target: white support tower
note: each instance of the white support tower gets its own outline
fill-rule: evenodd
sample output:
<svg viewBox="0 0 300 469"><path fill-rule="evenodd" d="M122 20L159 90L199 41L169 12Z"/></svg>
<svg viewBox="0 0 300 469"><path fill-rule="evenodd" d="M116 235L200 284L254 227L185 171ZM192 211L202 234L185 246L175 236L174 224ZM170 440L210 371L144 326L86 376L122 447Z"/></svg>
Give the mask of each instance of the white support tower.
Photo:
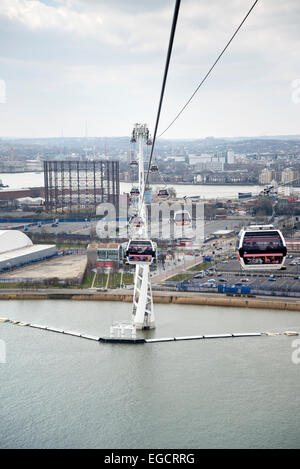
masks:
<svg viewBox="0 0 300 469"><path fill-rule="evenodd" d="M155 327L155 321L153 305L152 292L150 278L150 265L136 265L133 301L132 322L136 327L138 329L150 329ZM133 134L139 146L138 162L139 180L139 190L140 194L138 204L138 212L143 221L142 226L136 230L136 237L142 239L148 239L147 217L145 204L143 198L145 183L144 169L143 146L144 139L147 142L149 138L149 131L146 124L135 124Z"/></svg>

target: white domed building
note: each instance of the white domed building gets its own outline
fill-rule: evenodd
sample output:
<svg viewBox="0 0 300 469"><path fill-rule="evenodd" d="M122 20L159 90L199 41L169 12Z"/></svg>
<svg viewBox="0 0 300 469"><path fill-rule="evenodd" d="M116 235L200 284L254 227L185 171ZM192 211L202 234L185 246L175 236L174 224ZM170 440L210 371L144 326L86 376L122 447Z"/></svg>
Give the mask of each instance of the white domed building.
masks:
<svg viewBox="0 0 300 469"><path fill-rule="evenodd" d="M0 272L2 272L15 268L30 264L32 262L45 260L56 254L56 245L34 245L28 236L21 231L13 230L0 230Z"/></svg>

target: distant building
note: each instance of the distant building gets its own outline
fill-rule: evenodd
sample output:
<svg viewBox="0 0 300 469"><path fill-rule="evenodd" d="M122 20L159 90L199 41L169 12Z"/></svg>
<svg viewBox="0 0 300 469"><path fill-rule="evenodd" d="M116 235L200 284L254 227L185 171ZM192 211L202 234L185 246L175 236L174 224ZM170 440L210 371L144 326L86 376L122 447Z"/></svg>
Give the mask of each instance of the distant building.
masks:
<svg viewBox="0 0 300 469"><path fill-rule="evenodd" d="M41 197L22 197L24 198L20 198L16 199L17 205L23 207L28 207L33 208L40 207L44 205L45 199Z"/></svg>
<svg viewBox="0 0 300 469"><path fill-rule="evenodd" d="M219 160L215 159L208 162L197 163L195 166L195 170L198 171L223 171L224 169L224 163L221 161L217 161Z"/></svg>
<svg viewBox="0 0 300 469"><path fill-rule="evenodd" d="M281 176L281 182L285 184L293 182L295 178L295 175L294 171L290 168L286 168L282 171Z"/></svg>
<svg viewBox="0 0 300 469"><path fill-rule="evenodd" d="M264 168L266 169L263 169L259 176L259 183L263 185L265 185L270 184L275 177L275 171Z"/></svg>
<svg viewBox="0 0 300 469"><path fill-rule="evenodd" d="M182 162L183 163L188 163L189 161L188 156L186 155L178 155L174 156L168 156L166 157L166 161L173 161L178 163Z"/></svg>
<svg viewBox="0 0 300 469"><path fill-rule="evenodd" d="M205 163L211 161L212 157L214 157L210 154L207 154L204 153L200 154L189 154L189 164L191 165L195 165L201 163Z"/></svg>
<svg viewBox="0 0 300 469"><path fill-rule="evenodd" d="M234 164L235 162L235 155L233 151L229 150L227 153L226 163L229 164Z"/></svg>

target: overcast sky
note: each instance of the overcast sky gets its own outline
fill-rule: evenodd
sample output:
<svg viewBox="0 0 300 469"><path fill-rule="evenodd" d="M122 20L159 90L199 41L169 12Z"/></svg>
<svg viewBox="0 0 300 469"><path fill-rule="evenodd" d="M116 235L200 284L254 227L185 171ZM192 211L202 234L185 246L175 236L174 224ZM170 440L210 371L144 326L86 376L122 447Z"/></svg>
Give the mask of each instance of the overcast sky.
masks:
<svg viewBox="0 0 300 469"><path fill-rule="evenodd" d="M153 132L175 0L0 0L0 79L6 83L6 103L0 103L0 136L31 137L57 137L62 135L80 137L85 135L86 121L89 136L116 136L129 135L134 122L147 122ZM190 138L293 134L300 134L300 91L300 59L300 0L260 0L235 41L189 107L171 129L165 134L166 138ZM254 0L182 0L160 127L162 132L199 83L252 4Z"/></svg>

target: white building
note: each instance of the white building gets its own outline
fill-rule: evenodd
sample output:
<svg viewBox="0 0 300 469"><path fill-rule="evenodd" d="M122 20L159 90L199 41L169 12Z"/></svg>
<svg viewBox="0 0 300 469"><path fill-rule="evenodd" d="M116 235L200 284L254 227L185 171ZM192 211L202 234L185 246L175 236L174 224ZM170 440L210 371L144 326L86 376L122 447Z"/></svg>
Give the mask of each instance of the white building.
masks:
<svg viewBox="0 0 300 469"><path fill-rule="evenodd" d="M291 183L295 178L295 176L294 171L290 168L286 168L282 171L281 176L281 182L285 184Z"/></svg>
<svg viewBox="0 0 300 469"><path fill-rule="evenodd" d="M259 176L259 183L263 185L266 185L271 183L275 176L275 172L266 168L264 168L261 172Z"/></svg>
<svg viewBox="0 0 300 469"><path fill-rule="evenodd" d="M16 267L20 267L35 261L42 261L56 254L56 245L34 245L28 236L26 236L23 232L15 230L0 230L0 272L6 271Z"/></svg>
<svg viewBox="0 0 300 469"><path fill-rule="evenodd" d="M235 162L235 155L233 151L232 150L228 150L230 151L227 151L227 164L234 164Z"/></svg>

